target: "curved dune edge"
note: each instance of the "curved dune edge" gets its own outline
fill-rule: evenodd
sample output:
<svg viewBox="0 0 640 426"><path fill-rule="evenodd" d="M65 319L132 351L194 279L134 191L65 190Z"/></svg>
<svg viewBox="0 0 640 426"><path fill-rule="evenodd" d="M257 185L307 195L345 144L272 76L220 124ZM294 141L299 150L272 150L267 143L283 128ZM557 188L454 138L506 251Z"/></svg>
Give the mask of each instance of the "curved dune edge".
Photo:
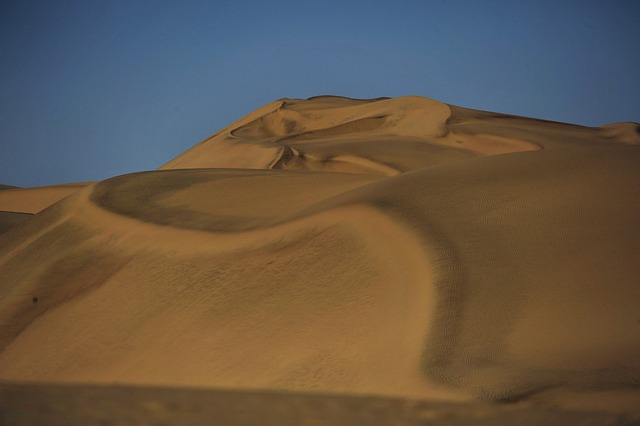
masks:
<svg viewBox="0 0 640 426"><path fill-rule="evenodd" d="M543 149L552 149L584 145L640 144L640 134L636 123L619 123L593 128L462 108L415 96L361 100L324 96L306 100L285 99L268 104L225 128L161 167L160 170L184 168L278 168L309 169L339 172L379 174L389 176L431 165L435 156L438 162L456 161L465 156L483 156ZM443 148L451 151L447 156L435 155ZM407 143L420 145L420 149L408 149ZM398 149L399 142L405 145ZM416 156L423 157L417 162Z"/></svg>
<svg viewBox="0 0 640 426"><path fill-rule="evenodd" d="M368 393L458 399L464 395L425 379L421 373L424 341L434 298L430 293L430 271L424 247L399 225L363 206L342 207L265 229L231 234L219 234L140 223L135 219L118 216L96 207L85 192L58 226L85 229L92 235L68 250L66 257L100 248L101 257L120 257L114 274L88 283L70 299L55 301L62 295L46 293L55 290L35 279L35 286L7 296L9 305L25 306L34 293L39 299L35 316L32 308L13 313L13 317L31 317L15 340L10 341L0 357L2 379L93 383L110 382L162 385L217 386ZM248 271L224 276L226 283L219 296L209 294L208 283L191 274L188 287L172 288L178 269L227 262L241 255ZM201 323L208 310L224 310L229 298L236 299L243 316L237 319L235 312L218 313L216 318L227 322L224 330ZM27 348L44 340L52 354L75 353L73 367L56 356L44 361L41 354L26 355ZM144 305L144 300L181 299L180 307L159 304L135 323L138 314L126 308ZM270 287L273 294L264 293L260 276L274 277L284 274L294 286ZM130 337L117 335L118 345L107 336L120 326L132 329ZM238 300L232 285L246 286L243 292L257 293L248 300ZM145 283L139 274L151 267L161 275ZM51 323L83 324L52 333ZM120 305L120 319L112 317L111 305ZM325 260L309 255L333 251ZM167 255L172 257L171 267L161 267ZM143 325L152 317L155 325L149 330ZM199 349L193 347L193 339L200 339ZM106 299L110 301L108 307L100 309ZM92 349L87 347L87 339L93 340ZM136 288L130 288L131 279L137 282ZM181 348L190 346L190 354Z"/></svg>
<svg viewBox="0 0 640 426"><path fill-rule="evenodd" d="M13 227L31 218L32 215L28 213L20 213L0 211L0 234L4 233Z"/></svg>
<svg viewBox="0 0 640 426"><path fill-rule="evenodd" d="M74 193L90 184L91 183L77 183L27 188L10 188L0 191L0 211L18 213L24 213L35 214L39 212Z"/></svg>
<svg viewBox="0 0 640 426"><path fill-rule="evenodd" d="M599 410L640 414L640 336L637 332L639 227L640 135L634 122L591 128L459 108L419 97L367 100L321 97L306 101L285 99L270 104L229 126L156 171L119 176L85 187L2 234L0 243L0 381L124 384L329 392L457 401L476 399L580 410Z"/></svg>

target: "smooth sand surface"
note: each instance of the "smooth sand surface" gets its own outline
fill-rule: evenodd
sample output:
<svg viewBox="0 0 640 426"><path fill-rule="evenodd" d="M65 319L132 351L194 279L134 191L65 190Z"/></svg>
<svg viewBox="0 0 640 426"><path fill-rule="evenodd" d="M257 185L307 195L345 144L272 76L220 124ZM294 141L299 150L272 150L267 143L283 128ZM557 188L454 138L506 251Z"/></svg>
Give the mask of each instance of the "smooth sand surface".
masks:
<svg viewBox="0 0 640 426"><path fill-rule="evenodd" d="M0 211L0 235L16 225L31 218L32 214L28 213L24 213L8 212Z"/></svg>
<svg viewBox="0 0 640 426"><path fill-rule="evenodd" d="M38 213L82 188L87 187L90 183L74 183L36 187L25 188L11 187L7 185L0 189L0 212L26 213L33 214Z"/></svg>
<svg viewBox="0 0 640 426"><path fill-rule="evenodd" d="M528 407L517 404L494 404L485 402L453 403L368 396L272 391L261 391L123 386L25 384L0 384L0 424L87 426L118 425L176 425L285 426L345 426L356 425L379 426L403 425L418 426L464 426L468 425L487 426L624 426L636 424L634 418L621 414L593 411L588 413L550 408Z"/></svg>
<svg viewBox="0 0 640 426"><path fill-rule="evenodd" d="M40 213L0 234L0 380L5 382L182 387L360 395L457 404L496 404L496 411L513 404L540 410L567 410L640 416L640 128L635 122L593 128L472 110L418 97L364 100L325 96L307 100L284 99L268 104L222 130L155 171L118 176L74 191L41 213L38 206L53 204L38 189L0 190L0 211Z"/></svg>

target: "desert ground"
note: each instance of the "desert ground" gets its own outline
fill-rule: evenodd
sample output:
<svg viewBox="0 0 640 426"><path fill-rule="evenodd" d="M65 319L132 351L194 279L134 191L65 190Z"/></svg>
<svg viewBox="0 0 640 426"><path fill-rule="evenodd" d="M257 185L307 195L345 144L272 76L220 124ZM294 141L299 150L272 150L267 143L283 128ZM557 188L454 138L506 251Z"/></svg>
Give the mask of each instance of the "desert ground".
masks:
<svg viewBox="0 0 640 426"><path fill-rule="evenodd" d="M229 424L640 424L640 124L616 123L594 128L463 108L420 97L357 99L322 95L309 99L281 99L259 108L158 168L103 180L32 188L0 187L0 422L7 424L105 424L201 423L206 418Z"/></svg>

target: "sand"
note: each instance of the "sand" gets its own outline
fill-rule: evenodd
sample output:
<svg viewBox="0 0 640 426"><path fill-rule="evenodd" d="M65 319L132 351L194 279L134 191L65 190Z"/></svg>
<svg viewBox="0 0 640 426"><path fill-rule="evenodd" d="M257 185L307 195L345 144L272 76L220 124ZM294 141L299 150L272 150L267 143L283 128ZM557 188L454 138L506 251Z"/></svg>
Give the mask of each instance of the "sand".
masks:
<svg viewBox="0 0 640 426"><path fill-rule="evenodd" d="M74 183L37 187L23 188L13 187L5 185L0 186L0 212L8 212L33 214L38 213L82 188L87 187L90 183L80 182L82 183Z"/></svg>
<svg viewBox="0 0 640 426"><path fill-rule="evenodd" d="M640 125L626 122L593 128L460 108L421 97L363 100L326 96L307 99L284 99L268 104L220 131L156 170L119 176L89 185L0 190L0 211L33 216L2 219L5 232L0 237L0 382L54 386L105 386L215 390L219 392L261 392L272 395L333 395L348 404L366 397L471 407L481 404L499 415L517 404L527 418L546 412L611 415L614 422L640 418L640 196ZM6 399L16 393L4 385Z"/></svg>

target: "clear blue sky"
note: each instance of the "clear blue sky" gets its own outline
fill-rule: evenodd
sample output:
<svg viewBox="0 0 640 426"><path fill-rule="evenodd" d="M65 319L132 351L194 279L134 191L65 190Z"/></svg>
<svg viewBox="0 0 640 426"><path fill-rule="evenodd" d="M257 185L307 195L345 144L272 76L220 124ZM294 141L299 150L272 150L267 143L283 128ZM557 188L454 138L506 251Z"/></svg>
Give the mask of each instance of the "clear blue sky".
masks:
<svg viewBox="0 0 640 426"><path fill-rule="evenodd" d="M224 1L0 0L0 183L27 186L102 179L129 172L154 169L226 125L262 105L279 98L333 94L362 98L385 96L420 95L460 106L594 126L619 121L640 121L640 0L568 1L556 0L506 1L399 1L302 1Z"/></svg>

